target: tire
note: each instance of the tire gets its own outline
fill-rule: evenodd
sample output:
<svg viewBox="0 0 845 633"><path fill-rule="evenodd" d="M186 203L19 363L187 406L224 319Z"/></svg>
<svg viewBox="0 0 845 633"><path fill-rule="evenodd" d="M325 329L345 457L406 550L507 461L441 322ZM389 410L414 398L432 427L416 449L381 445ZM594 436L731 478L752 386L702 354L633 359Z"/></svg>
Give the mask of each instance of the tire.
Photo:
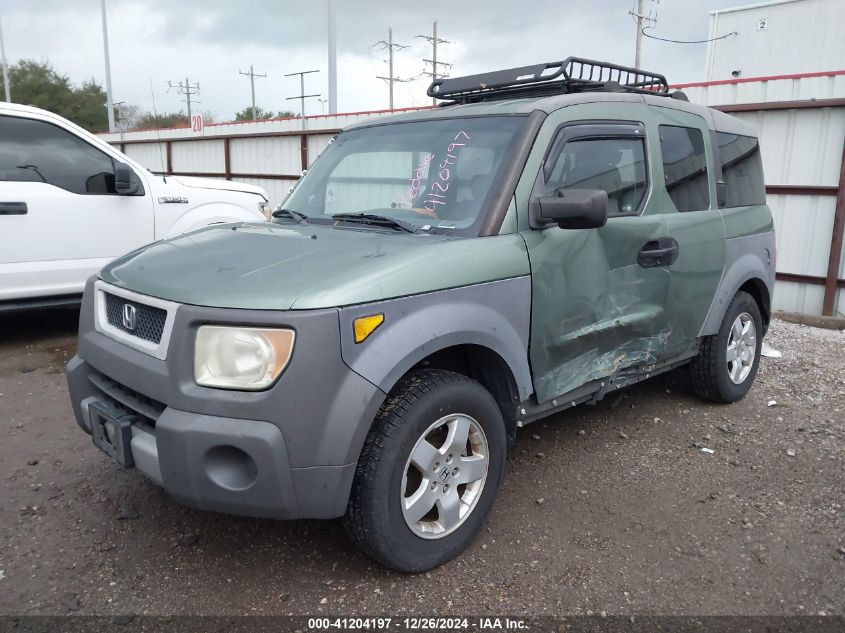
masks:
<svg viewBox="0 0 845 633"><path fill-rule="evenodd" d="M467 547L484 525L491 510L503 476L507 446L503 417L493 396L479 383L463 375L441 370L420 370L405 376L390 393L375 420L359 458L344 524L350 538L370 556L389 568L404 572L417 572L431 569L455 557ZM455 452L461 441L452 442L453 434L466 427L468 435L460 455ZM432 509L416 520L430 501Z"/></svg>
<svg viewBox="0 0 845 633"><path fill-rule="evenodd" d="M717 334L705 337L699 352L690 365L691 380L694 392L701 398L718 403L732 403L744 397L749 390L758 371L763 333L763 325L759 307L754 299L746 292L740 291L735 296L728 307ZM739 356L738 360L728 361L735 353ZM736 323L742 333L734 330ZM748 333L752 335L753 341L749 338Z"/></svg>

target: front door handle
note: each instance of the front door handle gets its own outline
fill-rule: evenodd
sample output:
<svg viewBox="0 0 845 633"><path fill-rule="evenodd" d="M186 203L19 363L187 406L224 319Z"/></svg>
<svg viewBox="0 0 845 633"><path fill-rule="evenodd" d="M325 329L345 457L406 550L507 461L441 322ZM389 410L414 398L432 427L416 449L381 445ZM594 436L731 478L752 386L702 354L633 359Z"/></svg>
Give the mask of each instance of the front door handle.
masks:
<svg viewBox="0 0 845 633"><path fill-rule="evenodd" d="M638 264L644 268L670 266L676 261L679 254L679 246L676 240L670 237L665 237L647 242L640 250L638 256Z"/></svg>
<svg viewBox="0 0 845 633"><path fill-rule="evenodd" d="M28 208L26 202L0 202L0 215L24 215L28 213Z"/></svg>

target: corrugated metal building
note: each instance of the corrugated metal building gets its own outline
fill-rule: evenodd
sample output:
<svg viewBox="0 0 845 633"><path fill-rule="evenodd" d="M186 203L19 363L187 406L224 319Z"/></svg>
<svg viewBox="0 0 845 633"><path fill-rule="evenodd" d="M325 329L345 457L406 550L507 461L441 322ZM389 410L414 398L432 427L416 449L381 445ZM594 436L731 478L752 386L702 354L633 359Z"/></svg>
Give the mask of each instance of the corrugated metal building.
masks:
<svg viewBox="0 0 845 633"><path fill-rule="evenodd" d="M777 231L778 284L774 303L777 309L820 315L845 315L845 256L842 237L845 221L845 70L826 73L813 73L761 79L735 79L680 86L692 101L715 106L749 122L759 131L769 205L772 209Z"/></svg>
<svg viewBox="0 0 845 633"><path fill-rule="evenodd" d="M845 0L775 0L744 6L713 11L710 20L710 30L705 77L707 81L744 77L757 77L801 73L842 68L845 64L845 37L841 31L845 20Z"/></svg>

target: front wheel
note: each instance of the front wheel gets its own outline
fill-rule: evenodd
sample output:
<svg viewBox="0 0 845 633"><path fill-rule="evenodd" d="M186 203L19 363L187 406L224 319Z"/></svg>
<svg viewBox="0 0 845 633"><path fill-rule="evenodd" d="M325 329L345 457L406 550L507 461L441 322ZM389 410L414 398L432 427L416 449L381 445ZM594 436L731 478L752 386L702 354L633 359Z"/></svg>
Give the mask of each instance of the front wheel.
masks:
<svg viewBox="0 0 845 633"><path fill-rule="evenodd" d="M717 335L705 337L698 355L693 360L690 366L693 389L702 398L716 402L731 403L743 398L751 387L758 370L763 332L762 319L758 305L751 295L741 291L736 294L726 312Z"/></svg>
<svg viewBox="0 0 845 633"><path fill-rule="evenodd" d="M386 400L369 434L359 460L344 524L351 538L368 554L390 568L408 572L427 570L448 561L466 548L484 524L491 509L503 475L506 449L506 439L502 415L492 395L477 382L463 375L441 370L421 370L404 377Z"/></svg>

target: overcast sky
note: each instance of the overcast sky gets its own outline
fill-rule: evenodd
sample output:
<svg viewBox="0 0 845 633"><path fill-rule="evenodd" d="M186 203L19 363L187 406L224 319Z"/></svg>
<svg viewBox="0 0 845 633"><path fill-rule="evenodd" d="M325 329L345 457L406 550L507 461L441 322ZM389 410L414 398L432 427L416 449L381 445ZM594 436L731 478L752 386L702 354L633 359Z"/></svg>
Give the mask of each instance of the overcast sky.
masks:
<svg viewBox="0 0 845 633"><path fill-rule="evenodd" d="M237 73L253 64L257 73L267 73L267 78L256 79L257 104L265 108L299 110L299 102L284 99L299 94L298 78L283 76L294 71L320 69L319 73L306 76L306 92L327 94L327 0L107 0L109 34L114 98L152 111L151 82L158 112L185 108L175 91L167 91L167 80L200 82L199 108L224 121L250 103L249 79ZM441 45L438 58L453 64L451 74L458 75L561 59L573 54L633 65L635 26L629 13L636 0L434 0L407 2L396 0L336 0L338 44L338 104L340 112L387 108L388 86L375 75L387 75L386 52L374 43L387 38L387 26L393 27L394 40L409 47L396 52L395 75L404 78L418 77L424 69L422 57L430 57L430 46L415 35L430 34L434 18L439 20L439 36L454 43ZM0 14L9 64L21 59L47 60L77 83L91 77L103 84L105 77L99 0L0 0ZM660 0L645 0L646 11L658 12L654 35L681 40L707 39L710 10L743 4L743 0ZM679 45L644 39L642 67L665 73L672 83L702 80L706 45ZM395 107L425 105L427 80L422 78L395 86ZM320 114L322 104L316 99L309 99L306 114Z"/></svg>

